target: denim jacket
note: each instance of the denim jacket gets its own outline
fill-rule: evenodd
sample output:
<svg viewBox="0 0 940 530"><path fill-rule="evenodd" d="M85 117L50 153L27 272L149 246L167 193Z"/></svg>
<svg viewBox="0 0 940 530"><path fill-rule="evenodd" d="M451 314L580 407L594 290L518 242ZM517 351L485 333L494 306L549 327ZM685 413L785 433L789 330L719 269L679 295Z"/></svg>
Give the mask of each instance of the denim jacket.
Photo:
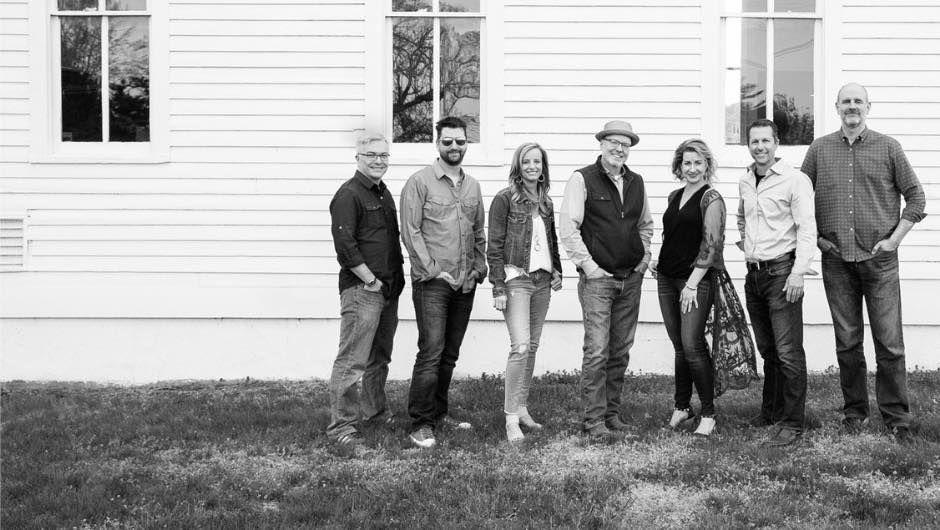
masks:
<svg viewBox="0 0 940 530"><path fill-rule="evenodd" d="M509 264L528 272L533 226L530 203L513 201L511 197L511 189L507 187L500 191L494 198L489 210L487 257L489 268L489 280L494 285L493 297L505 294L506 279L505 266ZM549 198L549 210L547 214L541 214L546 231L552 263L553 273L561 274L561 265L556 234L553 206Z"/></svg>

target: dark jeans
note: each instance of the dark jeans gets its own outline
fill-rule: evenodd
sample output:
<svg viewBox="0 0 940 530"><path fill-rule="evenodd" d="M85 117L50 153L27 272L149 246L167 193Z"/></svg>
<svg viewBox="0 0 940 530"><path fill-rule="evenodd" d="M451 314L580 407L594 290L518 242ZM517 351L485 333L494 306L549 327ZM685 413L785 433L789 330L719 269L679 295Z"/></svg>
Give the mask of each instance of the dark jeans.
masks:
<svg viewBox="0 0 940 530"><path fill-rule="evenodd" d="M666 330L675 352L675 408L679 410L690 409L693 383L695 385L701 404L701 415L706 416L714 416L714 370L705 338L705 323L714 301L714 293L712 287L710 272L698 283L697 298L698 308L693 305L691 311L682 314L680 303L680 294L686 283L685 279L669 278L660 274L657 281L659 302Z"/></svg>
<svg viewBox="0 0 940 530"><path fill-rule="evenodd" d="M876 398L885 425L889 427L909 426L911 419L906 378L906 364L903 338L897 252L881 254L863 262L847 262L828 254L823 254L822 265L824 285L833 321L842 390L845 404L843 410L846 418L866 418L869 414L867 387L867 370L863 347L864 325L862 313L862 299L866 302L874 345L877 368L876 375Z"/></svg>
<svg viewBox="0 0 940 530"><path fill-rule="evenodd" d="M579 280L578 292L583 314L584 338L581 383L581 399L583 411L583 429L589 430L619 415L624 376L629 360L629 351L633 343L638 319L643 273L632 272L627 278L618 280L612 277L587 280L582 273Z"/></svg>
<svg viewBox="0 0 940 530"><path fill-rule="evenodd" d="M745 283L746 305L754 332L756 345L763 359L764 380L761 413L765 418L786 428L802 431L804 427L807 375L805 352L803 346L803 335L802 298L792 304L786 300L786 293L783 289L793 264L793 259L756 271L748 271Z"/></svg>
<svg viewBox="0 0 940 530"><path fill-rule="evenodd" d="M473 305L475 289L467 293L454 289L444 280L435 279L425 282L412 282L412 293L418 329L418 351L413 371L409 397L408 411L415 429L428 425L432 426L448 412L448 392L453 372L467 327Z"/></svg>
<svg viewBox="0 0 940 530"><path fill-rule="evenodd" d="M341 316L339 350L333 366L329 387L331 410L331 422L327 429L327 435L335 438L356 431L359 418L369 420L387 413L385 387L394 339L398 323L398 297L387 299L379 292L369 292L360 284L343 290L341 294ZM361 403L357 382L362 379Z"/></svg>

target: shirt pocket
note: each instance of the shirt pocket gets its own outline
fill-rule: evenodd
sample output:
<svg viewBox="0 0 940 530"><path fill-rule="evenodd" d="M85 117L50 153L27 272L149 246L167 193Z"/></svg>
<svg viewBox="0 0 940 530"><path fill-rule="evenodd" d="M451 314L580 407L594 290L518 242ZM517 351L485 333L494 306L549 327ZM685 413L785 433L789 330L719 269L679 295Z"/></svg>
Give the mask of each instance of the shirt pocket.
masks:
<svg viewBox="0 0 940 530"><path fill-rule="evenodd" d="M455 206L455 202L452 198L448 198L439 196L428 196L423 206L424 217L435 222L443 222L448 219Z"/></svg>
<svg viewBox="0 0 940 530"><path fill-rule="evenodd" d="M385 222L385 213L384 208L381 203L370 203L372 202L363 204L364 213L362 221L363 227L372 229L384 227Z"/></svg>
<svg viewBox="0 0 940 530"><path fill-rule="evenodd" d="M475 197L469 197L462 200L461 203L464 215L472 220L476 216L476 211L480 203L479 199Z"/></svg>

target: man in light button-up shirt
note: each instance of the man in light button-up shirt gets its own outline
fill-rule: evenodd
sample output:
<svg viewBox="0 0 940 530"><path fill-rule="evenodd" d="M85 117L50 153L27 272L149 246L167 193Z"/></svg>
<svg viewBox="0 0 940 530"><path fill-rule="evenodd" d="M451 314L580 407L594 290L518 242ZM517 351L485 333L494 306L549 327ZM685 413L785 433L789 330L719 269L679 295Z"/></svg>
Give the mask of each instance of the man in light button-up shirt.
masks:
<svg viewBox="0 0 940 530"><path fill-rule="evenodd" d="M748 270L745 283L746 302L758 349L764 361L764 382L761 413L750 421L755 426L776 425L775 433L764 443L773 446L790 445L803 433L806 392L806 366L802 332L803 276L808 273L816 244L816 230L813 189L809 177L774 156L780 141L776 125L769 119L754 121L748 128L748 148L754 162L739 183L740 200L737 219Z"/></svg>

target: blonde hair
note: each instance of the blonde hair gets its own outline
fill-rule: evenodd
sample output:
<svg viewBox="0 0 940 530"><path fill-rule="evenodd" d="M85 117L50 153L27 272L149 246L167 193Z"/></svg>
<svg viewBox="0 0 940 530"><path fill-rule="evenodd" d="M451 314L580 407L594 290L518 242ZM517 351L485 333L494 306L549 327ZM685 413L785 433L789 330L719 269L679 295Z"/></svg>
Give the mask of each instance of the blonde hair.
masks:
<svg viewBox="0 0 940 530"><path fill-rule="evenodd" d="M704 178L709 184L714 179L717 169L717 162L707 144L702 139L689 139L681 143L675 150L672 165L672 172L677 179L682 180L681 173L681 169L684 153L689 152L694 152L703 158L707 164L706 172Z"/></svg>
<svg viewBox="0 0 940 530"><path fill-rule="evenodd" d="M514 153L509 176L509 185L511 192L511 199L517 202L531 202L525 192L522 173L522 158L531 150L538 149L542 158L542 171L537 184L537 198L532 208L537 207L542 215L549 214L549 206L551 202L548 194L550 187L549 164L546 150L535 142L526 142L517 147Z"/></svg>

